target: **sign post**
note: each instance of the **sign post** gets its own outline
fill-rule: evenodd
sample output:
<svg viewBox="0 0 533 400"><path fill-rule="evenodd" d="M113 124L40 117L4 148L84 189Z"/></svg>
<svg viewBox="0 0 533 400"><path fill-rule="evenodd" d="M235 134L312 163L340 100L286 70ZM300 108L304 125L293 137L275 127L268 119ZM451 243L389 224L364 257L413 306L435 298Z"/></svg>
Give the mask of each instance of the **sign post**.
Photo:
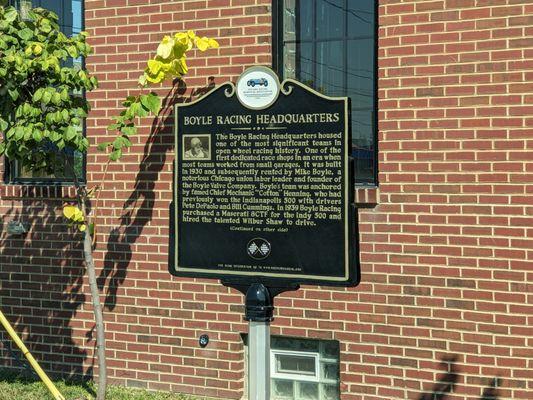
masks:
<svg viewBox="0 0 533 400"><path fill-rule="evenodd" d="M248 398L251 400L270 400L270 325L273 315L273 301L268 290L263 284L255 283L248 288L245 299L245 319L249 321L249 336L248 341L249 363L249 394Z"/></svg>
<svg viewBox="0 0 533 400"><path fill-rule="evenodd" d="M169 270L176 276L220 279L223 284L237 289L245 295L246 311L245 319L250 322L249 338L250 400L269 399L269 346L274 297L285 291L298 289L300 284L339 286L356 286L360 280L357 211L353 203L353 161L351 157L350 99L325 96L294 80L288 79L280 83L274 72L265 67L251 67L243 73L236 84L230 83L223 84L195 102L177 105L175 111L176 149L174 193L174 209L172 213Z"/></svg>

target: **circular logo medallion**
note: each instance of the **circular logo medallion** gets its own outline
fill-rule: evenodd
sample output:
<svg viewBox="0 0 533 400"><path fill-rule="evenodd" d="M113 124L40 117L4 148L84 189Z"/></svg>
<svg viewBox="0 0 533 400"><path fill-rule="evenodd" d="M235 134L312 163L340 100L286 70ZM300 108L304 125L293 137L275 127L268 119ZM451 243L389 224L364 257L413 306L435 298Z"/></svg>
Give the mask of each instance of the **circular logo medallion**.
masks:
<svg viewBox="0 0 533 400"><path fill-rule="evenodd" d="M248 242L247 247L247 252L249 256L257 260L262 260L269 256L271 251L271 244L266 240L262 238L254 238Z"/></svg>
<svg viewBox="0 0 533 400"><path fill-rule="evenodd" d="M250 109L259 110L267 108L275 102L279 94L280 85L277 75L267 67L257 66L245 70L238 80L236 87L237 97L244 106Z"/></svg>

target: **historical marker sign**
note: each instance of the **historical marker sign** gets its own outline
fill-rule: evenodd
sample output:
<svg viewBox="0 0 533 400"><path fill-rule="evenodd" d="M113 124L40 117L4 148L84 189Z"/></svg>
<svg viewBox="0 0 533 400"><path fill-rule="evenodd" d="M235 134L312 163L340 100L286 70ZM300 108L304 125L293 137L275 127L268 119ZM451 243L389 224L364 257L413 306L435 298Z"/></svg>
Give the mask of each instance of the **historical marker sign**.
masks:
<svg viewBox="0 0 533 400"><path fill-rule="evenodd" d="M202 277L228 280L282 282L334 285L356 285L359 280L357 211L352 205L353 179L349 153L351 144L349 98L329 98L294 80L285 80L281 85L273 71L263 67L253 67L243 73L236 85L227 82L195 102L177 105L175 110L176 146L175 194L170 266L171 273L179 276Z"/></svg>

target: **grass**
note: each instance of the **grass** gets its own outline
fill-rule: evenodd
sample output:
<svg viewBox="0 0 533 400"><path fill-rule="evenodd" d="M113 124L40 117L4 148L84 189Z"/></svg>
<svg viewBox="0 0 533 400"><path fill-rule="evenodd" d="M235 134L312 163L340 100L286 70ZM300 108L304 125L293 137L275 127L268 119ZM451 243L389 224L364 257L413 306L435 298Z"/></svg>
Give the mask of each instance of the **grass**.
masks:
<svg viewBox="0 0 533 400"><path fill-rule="evenodd" d="M39 380L23 377L14 373L0 370L0 400L54 400L43 383ZM151 392L139 389L133 389L117 386L109 386L107 393L107 400L199 400L202 398L179 394L174 394L163 392ZM93 384L75 384L62 381L55 381L54 383L63 396L68 400L93 400L95 392Z"/></svg>

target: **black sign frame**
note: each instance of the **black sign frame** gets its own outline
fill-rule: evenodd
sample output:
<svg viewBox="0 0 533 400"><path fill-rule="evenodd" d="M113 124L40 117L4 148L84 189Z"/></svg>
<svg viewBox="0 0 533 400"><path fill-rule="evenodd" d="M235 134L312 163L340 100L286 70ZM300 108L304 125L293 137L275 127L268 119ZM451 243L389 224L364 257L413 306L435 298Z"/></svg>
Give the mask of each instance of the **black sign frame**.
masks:
<svg viewBox="0 0 533 400"><path fill-rule="evenodd" d="M178 216L180 200L182 195L179 184L180 180L180 151L183 145L183 132L179 132L180 120L180 111L188 107L195 107L203 102L210 96L223 93L227 101L235 101L236 86L230 82L225 83L194 102L179 104L175 105L175 144L174 199L170 212L169 271L172 275L183 277L216 279L221 280L226 286L245 287L253 283L260 282L270 287L296 287L301 284L331 286L356 286L360 280L358 211L354 204L354 175L353 160L350 156L351 142L351 131L350 98L336 98L328 97L295 80L287 79L279 85L279 93L274 103L260 112L266 113L278 102L286 100L296 90L303 90L312 95L331 102L342 102L344 111L342 118L344 122L344 156L343 171L345 175L343 191L344 201L343 207L344 215L343 221L344 233L344 262L342 274L337 273L331 276L321 275L312 275L253 271L249 272L187 267L178 265L179 255L179 244L180 222ZM246 107L241 102L242 111L257 112Z"/></svg>

